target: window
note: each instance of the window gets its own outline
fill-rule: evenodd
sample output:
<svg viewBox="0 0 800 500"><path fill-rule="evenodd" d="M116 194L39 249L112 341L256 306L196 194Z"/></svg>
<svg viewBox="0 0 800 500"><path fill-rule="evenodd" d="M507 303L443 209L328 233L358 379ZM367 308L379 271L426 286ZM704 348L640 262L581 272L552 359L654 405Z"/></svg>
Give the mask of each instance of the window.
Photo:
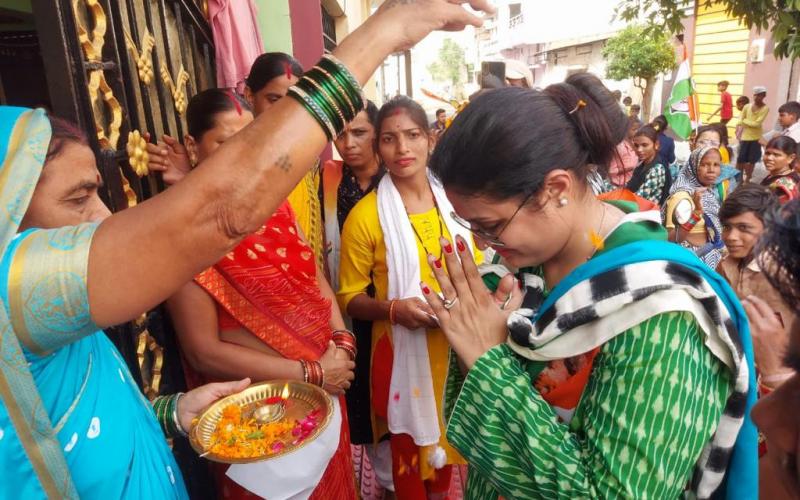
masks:
<svg viewBox="0 0 800 500"><path fill-rule="evenodd" d="M322 26L324 49L326 53L333 51L337 45L335 21L333 17L328 13L324 7L321 7L322 19Z"/></svg>

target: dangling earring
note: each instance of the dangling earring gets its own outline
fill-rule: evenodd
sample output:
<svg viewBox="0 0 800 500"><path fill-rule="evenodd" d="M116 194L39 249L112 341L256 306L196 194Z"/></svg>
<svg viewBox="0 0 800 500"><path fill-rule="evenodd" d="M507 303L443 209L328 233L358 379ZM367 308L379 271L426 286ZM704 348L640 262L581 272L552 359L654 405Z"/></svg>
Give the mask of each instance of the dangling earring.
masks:
<svg viewBox="0 0 800 500"><path fill-rule="evenodd" d="M568 199L565 197L561 197L558 202L560 207L566 207L568 204Z"/></svg>

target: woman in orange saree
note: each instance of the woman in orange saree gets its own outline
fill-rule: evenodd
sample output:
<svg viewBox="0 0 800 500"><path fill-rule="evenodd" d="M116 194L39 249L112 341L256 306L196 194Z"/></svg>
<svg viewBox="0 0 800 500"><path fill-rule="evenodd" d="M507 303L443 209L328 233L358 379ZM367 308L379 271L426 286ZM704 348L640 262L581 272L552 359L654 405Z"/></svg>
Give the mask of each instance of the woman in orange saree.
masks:
<svg viewBox="0 0 800 500"><path fill-rule="evenodd" d="M188 384L228 377L228 373L247 373L255 381L274 379L314 380L338 398L342 419L338 446L313 494L312 499L355 499L355 487L343 391L348 388L353 377L353 365L348 350L337 348L333 341L335 330L344 330L344 323L333 298L333 293L317 267L313 252L298 230L295 214L285 201L259 230L247 237L229 254L186 285L167 302L186 362ZM211 88L193 97L187 111L188 128L187 147L193 160L200 161L228 137L253 120L245 102L227 91ZM227 499L259 498L225 477L226 466L215 466L214 471L220 486L219 497Z"/></svg>

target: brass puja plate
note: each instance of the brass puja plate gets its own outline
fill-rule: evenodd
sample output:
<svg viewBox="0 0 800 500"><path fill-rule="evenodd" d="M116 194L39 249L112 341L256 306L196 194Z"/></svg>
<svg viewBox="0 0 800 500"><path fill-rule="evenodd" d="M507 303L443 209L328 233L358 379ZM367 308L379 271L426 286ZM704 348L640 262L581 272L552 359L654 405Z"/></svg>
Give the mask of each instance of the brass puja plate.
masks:
<svg viewBox="0 0 800 500"><path fill-rule="evenodd" d="M198 417L193 422L189 435L190 442L195 451L203 457L215 462L235 464L259 462L279 457L301 448L318 437L327 427L332 419L333 405L329 396L321 387L298 381L277 380L252 385L243 391L226 397L212 404ZM222 410L232 404L238 405L242 410L243 417L259 418L265 421L301 421L314 411L318 410L317 425L303 440L295 444L290 440L284 443L283 449L257 457L233 458L209 452L212 435L222 417ZM284 409L277 409L267 404L267 400L281 397L286 396Z"/></svg>

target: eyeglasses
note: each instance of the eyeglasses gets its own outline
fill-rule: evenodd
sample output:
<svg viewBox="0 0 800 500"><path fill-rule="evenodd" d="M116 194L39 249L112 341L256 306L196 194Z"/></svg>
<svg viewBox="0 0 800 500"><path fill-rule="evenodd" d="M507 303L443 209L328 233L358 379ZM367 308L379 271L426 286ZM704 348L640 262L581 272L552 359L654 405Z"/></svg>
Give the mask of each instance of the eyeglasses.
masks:
<svg viewBox="0 0 800 500"><path fill-rule="evenodd" d="M461 217L453 211L451 211L451 217L457 224L471 232L472 234L485 241L492 246L502 248L506 246L500 239L503 233L511 223L515 217L528 202L532 197L534 193L531 193L526 197L507 221L502 226L496 234L491 233L482 229L477 228L473 228L472 223Z"/></svg>
<svg viewBox="0 0 800 500"><path fill-rule="evenodd" d="M705 140L701 140L697 141L697 145L701 146L712 147L719 147L721 143L718 141L716 141L708 139L703 139Z"/></svg>

